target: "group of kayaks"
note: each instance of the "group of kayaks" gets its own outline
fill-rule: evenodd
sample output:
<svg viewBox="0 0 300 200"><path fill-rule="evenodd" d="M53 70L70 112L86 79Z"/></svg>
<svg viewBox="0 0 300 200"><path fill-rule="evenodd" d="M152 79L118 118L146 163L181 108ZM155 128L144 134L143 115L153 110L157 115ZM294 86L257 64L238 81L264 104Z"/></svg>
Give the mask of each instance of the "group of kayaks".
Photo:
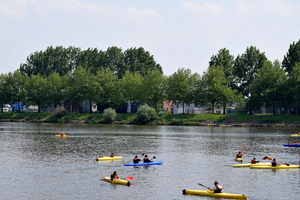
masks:
<svg viewBox="0 0 300 200"><path fill-rule="evenodd" d="M106 181L113 184L118 184L130 186L131 185L130 181L122 179L113 179L112 181L110 177L102 177L104 178L100 180ZM129 163L123 165L125 166L137 166L154 165L160 165L165 161L151 161L153 162L141 163ZM111 161L118 160L124 158L121 156L112 156L114 157L108 156L100 156L95 160L98 161ZM132 180L132 176L131 179L129 180Z"/></svg>
<svg viewBox="0 0 300 200"><path fill-rule="evenodd" d="M283 144L283 146L290 147L300 147L300 143L286 143L288 144ZM300 134L299 133L290 135L292 137L296 137L300 138Z"/></svg>

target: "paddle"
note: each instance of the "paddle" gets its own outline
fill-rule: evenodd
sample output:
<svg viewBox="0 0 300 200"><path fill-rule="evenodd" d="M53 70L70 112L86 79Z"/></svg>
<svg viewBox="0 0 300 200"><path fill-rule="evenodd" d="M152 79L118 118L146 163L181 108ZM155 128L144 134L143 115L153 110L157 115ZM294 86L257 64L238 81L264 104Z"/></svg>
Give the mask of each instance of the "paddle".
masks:
<svg viewBox="0 0 300 200"><path fill-rule="evenodd" d="M134 180L134 177L127 177L125 178L121 178L121 179ZM99 179L103 181L103 180L107 180L105 179Z"/></svg>
<svg viewBox="0 0 300 200"><path fill-rule="evenodd" d="M241 150L241 152L245 150L246 148L246 146L244 146Z"/></svg>
<svg viewBox="0 0 300 200"><path fill-rule="evenodd" d="M274 159L267 156L266 156L262 159L266 160L264 159L272 160ZM291 165L288 163L283 163L284 165L289 166ZM282 163L278 163L276 164L282 165Z"/></svg>
<svg viewBox="0 0 300 200"><path fill-rule="evenodd" d="M202 186L212 191L211 188L208 187L200 183L197 184L201 186Z"/></svg>

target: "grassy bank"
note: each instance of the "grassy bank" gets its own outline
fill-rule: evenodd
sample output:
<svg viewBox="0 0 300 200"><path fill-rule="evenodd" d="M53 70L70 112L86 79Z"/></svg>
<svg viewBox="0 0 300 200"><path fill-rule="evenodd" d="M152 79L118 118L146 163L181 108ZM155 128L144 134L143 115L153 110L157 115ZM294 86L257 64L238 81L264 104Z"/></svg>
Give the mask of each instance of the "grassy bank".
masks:
<svg viewBox="0 0 300 200"><path fill-rule="evenodd" d="M199 115L185 114L178 114L174 115L159 115L155 120L150 123L152 125L170 125L193 126L206 126L209 124L221 125L236 126L244 127L242 126L265 127L300 127L300 115L245 115L237 114L223 115L203 114ZM60 118L52 118L50 113L5 113L0 113L0 122L38 122L61 123L89 123L102 124L104 123L103 119L102 114L94 113L68 113L64 117ZM117 114L117 117L113 124L136 124L136 114Z"/></svg>

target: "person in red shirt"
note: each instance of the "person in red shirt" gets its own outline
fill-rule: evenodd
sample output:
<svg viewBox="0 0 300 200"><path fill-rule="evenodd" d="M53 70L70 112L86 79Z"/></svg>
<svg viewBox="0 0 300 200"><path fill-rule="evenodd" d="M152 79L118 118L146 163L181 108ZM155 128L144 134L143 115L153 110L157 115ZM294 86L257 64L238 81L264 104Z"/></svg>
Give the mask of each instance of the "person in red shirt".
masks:
<svg viewBox="0 0 300 200"><path fill-rule="evenodd" d="M116 171L115 170L111 176L111 181L113 181L113 179L119 179L119 178Z"/></svg>
<svg viewBox="0 0 300 200"><path fill-rule="evenodd" d="M237 155L236 153L236 158L242 158L243 155L241 151L239 151Z"/></svg>

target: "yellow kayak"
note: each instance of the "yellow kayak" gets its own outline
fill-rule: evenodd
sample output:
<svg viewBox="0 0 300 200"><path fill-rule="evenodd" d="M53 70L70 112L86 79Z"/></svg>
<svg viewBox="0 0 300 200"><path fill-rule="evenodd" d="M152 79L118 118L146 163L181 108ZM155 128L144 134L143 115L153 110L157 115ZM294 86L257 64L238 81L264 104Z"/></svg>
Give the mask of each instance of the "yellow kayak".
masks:
<svg viewBox="0 0 300 200"><path fill-rule="evenodd" d="M271 163L263 162L264 163L260 163L252 164L251 163L239 164L233 165L233 167L243 167L258 166L271 166Z"/></svg>
<svg viewBox="0 0 300 200"><path fill-rule="evenodd" d="M289 136L296 137L300 137L300 134L293 134Z"/></svg>
<svg viewBox="0 0 300 200"><path fill-rule="evenodd" d="M243 160L243 158L235 158L236 161L242 162Z"/></svg>
<svg viewBox="0 0 300 200"><path fill-rule="evenodd" d="M124 158L123 157L119 156L109 157L111 156L100 156L95 160L100 161L112 161L120 159Z"/></svg>
<svg viewBox="0 0 300 200"><path fill-rule="evenodd" d="M286 169L295 168L299 168L299 165L288 165L290 166L284 165L279 165L275 166L250 166L251 169Z"/></svg>
<svg viewBox="0 0 300 200"><path fill-rule="evenodd" d="M69 135L56 135L54 136L61 137L69 137Z"/></svg>
<svg viewBox="0 0 300 200"><path fill-rule="evenodd" d="M247 197L248 196L239 194L223 193L214 193L213 191L207 190L188 190L184 189L182 192L184 193L182 194L189 194L194 195L207 196L212 197L223 198L240 199L247 199Z"/></svg>
<svg viewBox="0 0 300 200"><path fill-rule="evenodd" d="M120 184L130 186L131 184L129 181L121 179L115 179L111 180L111 178L107 177L102 177L104 178L99 180L101 180L109 182L113 184Z"/></svg>

